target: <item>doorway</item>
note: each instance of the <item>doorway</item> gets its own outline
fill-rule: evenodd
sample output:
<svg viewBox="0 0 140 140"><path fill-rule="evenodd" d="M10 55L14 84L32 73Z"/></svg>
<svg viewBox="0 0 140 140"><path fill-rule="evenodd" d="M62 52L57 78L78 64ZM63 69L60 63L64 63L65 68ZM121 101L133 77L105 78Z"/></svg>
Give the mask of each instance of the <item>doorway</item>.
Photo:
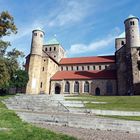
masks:
<svg viewBox="0 0 140 140"><path fill-rule="evenodd" d="M60 86L56 86L55 89L55 94L60 94L61 89Z"/></svg>
<svg viewBox="0 0 140 140"><path fill-rule="evenodd" d="M95 90L95 94L96 96L100 96L100 89L97 87Z"/></svg>

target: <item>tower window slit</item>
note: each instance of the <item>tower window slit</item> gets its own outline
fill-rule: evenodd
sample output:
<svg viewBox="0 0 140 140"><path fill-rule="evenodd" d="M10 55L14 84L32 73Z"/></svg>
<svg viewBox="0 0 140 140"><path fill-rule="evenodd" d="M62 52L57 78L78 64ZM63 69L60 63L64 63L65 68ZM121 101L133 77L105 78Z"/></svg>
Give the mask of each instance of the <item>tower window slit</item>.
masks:
<svg viewBox="0 0 140 140"><path fill-rule="evenodd" d="M42 81L40 84L40 88L42 88Z"/></svg>

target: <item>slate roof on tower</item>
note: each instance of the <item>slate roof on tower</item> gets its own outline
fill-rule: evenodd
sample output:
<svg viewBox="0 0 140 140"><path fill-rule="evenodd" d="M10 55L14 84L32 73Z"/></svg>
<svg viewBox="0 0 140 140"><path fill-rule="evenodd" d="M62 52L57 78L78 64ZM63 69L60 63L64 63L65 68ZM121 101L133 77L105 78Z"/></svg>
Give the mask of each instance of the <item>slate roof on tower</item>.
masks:
<svg viewBox="0 0 140 140"><path fill-rule="evenodd" d="M46 42L46 45L59 45L60 44L56 38L54 38Z"/></svg>

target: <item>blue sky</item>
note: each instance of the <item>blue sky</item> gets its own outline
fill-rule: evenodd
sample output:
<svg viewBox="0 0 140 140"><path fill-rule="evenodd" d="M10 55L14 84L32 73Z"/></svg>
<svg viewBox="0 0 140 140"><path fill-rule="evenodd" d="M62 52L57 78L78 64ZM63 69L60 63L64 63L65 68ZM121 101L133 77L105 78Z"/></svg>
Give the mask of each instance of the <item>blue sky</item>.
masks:
<svg viewBox="0 0 140 140"><path fill-rule="evenodd" d="M0 12L5 10L9 11L14 18L16 24L18 29L18 33L16 35L12 35L6 38L6 39L11 41L12 45L10 48L16 48L23 51L27 55L30 51L32 30L34 29L41 28L45 32L45 36L44 43L56 36L57 39L62 45L67 52L67 56L72 57L84 56L105 55L113 54L115 50L115 45L114 39L124 32L124 20L130 15L136 16L140 18L140 0L20 0L0 0Z"/></svg>

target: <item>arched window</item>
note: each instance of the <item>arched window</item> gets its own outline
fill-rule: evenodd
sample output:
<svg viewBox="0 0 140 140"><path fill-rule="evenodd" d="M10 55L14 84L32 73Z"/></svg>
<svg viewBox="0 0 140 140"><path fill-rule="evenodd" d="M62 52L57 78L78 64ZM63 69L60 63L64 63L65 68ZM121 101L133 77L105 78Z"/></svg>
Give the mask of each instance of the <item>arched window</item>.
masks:
<svg viewBox="0 0 140 140"><path fill-rule="evenodd" d="M45 51L47 51L47 48L45 48Z"/></svg>
<svg viewBox="0 0 140 140"><path fill-rule="evenodd" d="M84 84L84 92L89 92L89 82L86 81Z"/></svg>
<svg viewBox="0 0 140 140"><path fill-rule="evenodd" d="M51 48L50 46L50 50L51 52Z"/></svg>
<svg viewBox="0 0 140 140"><path fill-rule="evenodd" d="M106 86L106 91L108 95L111 95L113 91L112 83L109 81L107 81Z"/></svg>
<svg viewBox="0 0 140 140"><path fill-rule="evenodd" d="M130 25L133 25L133 23L134 22L130 21Z"/></svg>
<svg viewBox="0 0 140 140"><path fill-rule="evenodd" d="M67 81L65 84L65 92L70 92L70 83Z"/></svg>
<svg viewBox="0 0 140 140"><path fill-rule="evenodd" d="M76 81L74 85L74 92L79 92L79 82Z"/></svg>

